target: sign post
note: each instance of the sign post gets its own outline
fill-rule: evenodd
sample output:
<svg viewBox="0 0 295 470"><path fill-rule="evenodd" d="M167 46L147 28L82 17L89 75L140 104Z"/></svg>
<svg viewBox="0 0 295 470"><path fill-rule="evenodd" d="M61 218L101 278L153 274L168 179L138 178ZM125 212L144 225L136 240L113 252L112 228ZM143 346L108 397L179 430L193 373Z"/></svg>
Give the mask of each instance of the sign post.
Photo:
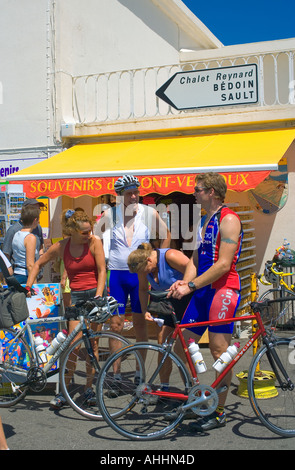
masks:
<svg viewBox="0 0 295 470"><path fill-rule="evenodd" d="M174 75L156 91L156 95L161 99L176 109L179 110L231 105L243 105L257 103L258 99L258 89L257 68L257 64L249 64L237 66L198 70L185 72L179 72Z"/></svg>

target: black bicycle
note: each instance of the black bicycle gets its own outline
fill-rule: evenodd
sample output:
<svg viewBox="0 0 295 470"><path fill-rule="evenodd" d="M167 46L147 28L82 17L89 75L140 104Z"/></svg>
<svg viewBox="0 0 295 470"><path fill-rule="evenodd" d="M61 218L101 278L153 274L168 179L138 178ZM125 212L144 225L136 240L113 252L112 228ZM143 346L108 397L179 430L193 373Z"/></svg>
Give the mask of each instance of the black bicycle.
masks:
<svg viewBox="0 0 295 470"><path fill-rule="evenodd" d="M43 390L47 383L47 379L59 373L59 379L61 390L69 405L77 412L87 418L101 421L102 417L96 402L95 393L93 389L102 366L110 354L110 342L115 340L118 347L129 345L130 343L127 339L110 331L93 331L92 326L105 323L111 315L117 312L118 304L114 298L107 297L98 299L92 299L72 307L67 308L65 316L47 318L27 319L23 327L18 326L7 329L0 329L0 407L9 407L24 399L28 390L39 392ZM32 324L39 323L63 322L70 320L77 320L77 325L71 333L48 361L44 363L44 358L40 357L36 347L31 327ZM51 368L60 360L60 367Z"/></svg>

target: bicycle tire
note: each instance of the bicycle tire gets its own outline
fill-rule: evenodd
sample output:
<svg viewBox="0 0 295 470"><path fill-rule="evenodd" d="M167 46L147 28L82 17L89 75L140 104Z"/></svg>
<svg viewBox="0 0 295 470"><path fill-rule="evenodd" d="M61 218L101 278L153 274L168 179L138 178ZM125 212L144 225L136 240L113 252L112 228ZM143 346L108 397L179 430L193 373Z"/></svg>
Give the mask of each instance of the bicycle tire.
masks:
<svg viewBox="0 0 295 470"><path fill-rule="evenodd" d="M271 288L269 289L259 296L258 301L261 301L266 299L267 298L273 299L281 297L286 297L290 296L290 298L295 296L295 291L294 293L283 287L282 288L278 287L280 288Z"/></svg>
<svg viewBox="0 0 295 470"><path fill-rule="evenodd" d="M268 348L264 345L256 354L251 363L248 373L248 392L251 405L256 415L260 420L268 429L277 434L284 437L295 437L295 390L285 390L280 387L276 374L269 361L267 354ZM295 340L291 338L281 339L272 343L270 347L277 353L285 369L293 384L295 384Z"/></svg>
<svg viewBox="0 0 295 470"><path fill-rule="evenodd" d="M60 383L62 392L69 405L77 412L81 415L89 419L96 420L103 420L97 404L95 393L91 385L96 384L97 376L100 371L88 368L90 361L88 360L89 356L86 347L85 338L83 337L74 342L62 355L60 369ZM99 356L99 367L101 368L106 359L110 356L109 347L109 340L113 338L120 341L120 346L130 345L130 341L119 335L110 331L102 331L100 332L93 332L90 337L91 342L98 340Z"/></svg>
<svg viewBox="0 0 295 470"><path fill-rule="evenodd" d="M165 415L181 405L184 401L176 401L176 395L174 399L162 396L152 396L147 392L161 389L161 381L159 375L150 383L160 360L166 352L164 347L156 344L144 343L137 343L120 350L107 360L98 379L97 386L97 397L102 416L114 431L129 439L146 441L157 439L173 431L182 420L184 414L179 407L179 414L175 413L171 422L165 420ZM190 375L181 359L171 351L169 357L172 369L169 382L170 386L170 392L179 393L187 395L191 380ZM117 385L119 392L117 397L112 396L114 384L113 371L114 361L121 361L121 378ZM134 379L136 368L139 372L138 384L134 384Z"/></svg>
<svg viewBox="0 0 295 470"><path fill-rule="evenodd" d="M18 332L13 329L7 328L9 329L0 329L0 408L6 408L15 405L25 397L28 387L20 385L27 380L27 373L32 363L32 353L25 339L21 337L15 338ZM14 388L16 384L18 388Z"/></svg>

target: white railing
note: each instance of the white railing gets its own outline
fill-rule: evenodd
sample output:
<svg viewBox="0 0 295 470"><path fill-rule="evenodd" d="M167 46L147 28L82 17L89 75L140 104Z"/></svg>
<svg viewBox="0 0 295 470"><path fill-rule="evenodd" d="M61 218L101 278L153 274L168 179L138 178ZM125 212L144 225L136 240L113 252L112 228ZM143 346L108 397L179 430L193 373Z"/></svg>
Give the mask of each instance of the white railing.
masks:
<svg viewBox="0 0 295 470"><path fill-rule="evenodd" d="M125 121L149 118L159 116L171 116L186 112L204 115L210 112L210 108L185 111L178 111L156 97L155 93L158 88L177 72L217 68L257 63L258 71L259 102L249 106L253 108L269 107L277 105L286 106L295 104L294 94L295 72L294 50L275 53L267 53L259 55L251 55L243 57L226 58L204 61L188 62L176 65L152 67L140 69L126 70L83 76L72 77L72 110L75 122L81 124L113 122L118 120ZM216 114L224 112L223 108L213 108Z"/></svg>

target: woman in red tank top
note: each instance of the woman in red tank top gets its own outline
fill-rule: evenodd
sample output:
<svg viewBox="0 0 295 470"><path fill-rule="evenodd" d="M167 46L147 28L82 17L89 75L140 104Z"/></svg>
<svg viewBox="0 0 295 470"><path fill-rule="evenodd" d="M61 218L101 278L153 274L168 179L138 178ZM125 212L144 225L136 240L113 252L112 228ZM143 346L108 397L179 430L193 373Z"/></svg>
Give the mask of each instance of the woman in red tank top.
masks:
<svg viewBox="0 0 295 470"><path fill-rule="evenodd" d="M102 296L105 287L106 277L105 257L101 240L95 237L92 233L92 221L85 212L81 211L67 210L62 214L62 226L63 232L69 237L59 241L51 246L34 265L27 282L27 286L31 287L40 269L50 261L52 261L59 257L64 260L65 267L69 279L73 305L79 300L86 300L91 297L98 296Z"/></svg>
<svg viewBox="0 0 295 470"><path fill-rule="evenodd" d="M65 269L69 280L71 291L71 301L73 305L79 300L85 300L98 296L102 296L104 291L106 280L106 269L104 252L101 240L95 237L92 233L92 221L84 211L67 210L63 212L62 219L62 231L69 237L59 241L51 246L34 265L27 281L27 288L31 287L40 269L50 261L60 258L64 260ZM52 406L59 409L67 401L59 394L51 403ZM78 321L68 321L69 334L75 327ZM94 323L90 326L96 331L102 327ZM95 353L98 353L98 346L96 346ZM91 383L86 385L91 388Z"/></svg>

